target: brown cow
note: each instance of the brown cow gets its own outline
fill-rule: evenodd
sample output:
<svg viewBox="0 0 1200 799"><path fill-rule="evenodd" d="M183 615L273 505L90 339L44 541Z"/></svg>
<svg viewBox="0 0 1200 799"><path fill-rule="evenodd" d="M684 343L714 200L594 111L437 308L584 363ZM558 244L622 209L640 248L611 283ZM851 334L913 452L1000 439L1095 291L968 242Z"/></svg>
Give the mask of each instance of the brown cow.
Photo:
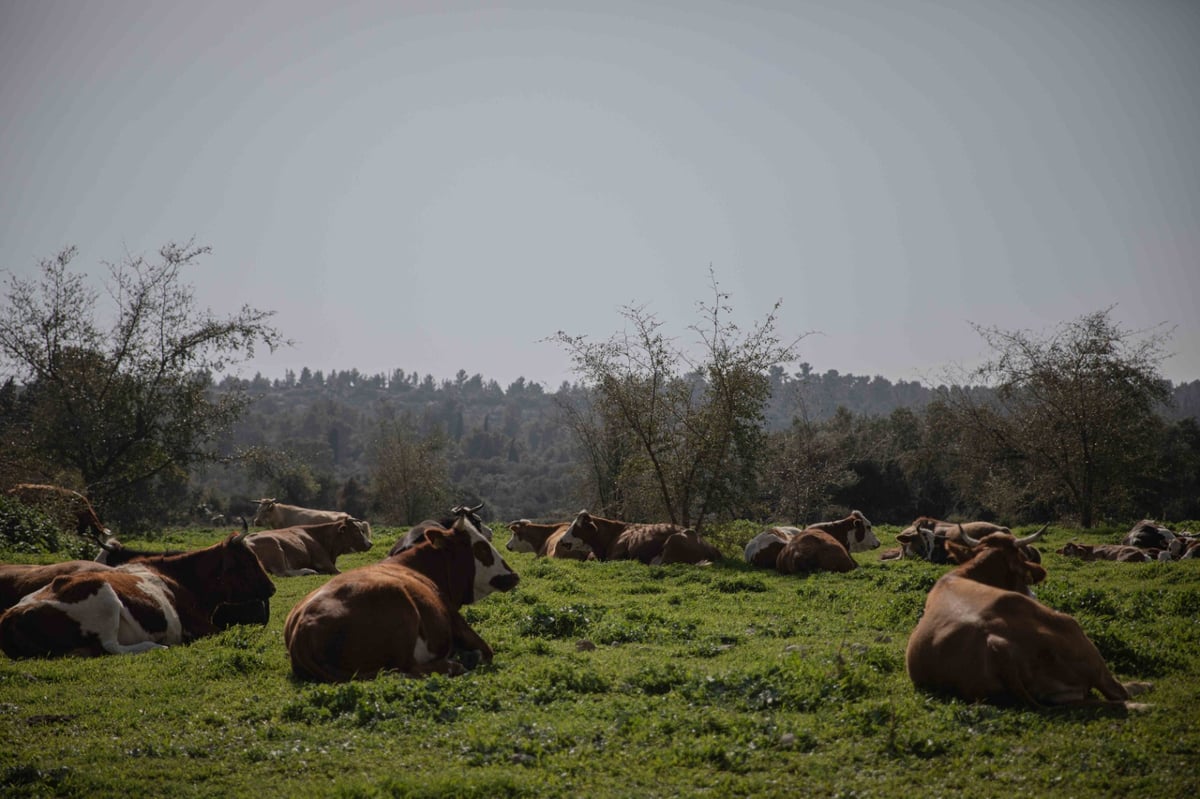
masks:
<svg viewBox="0 0 1200 799"><path fill-rule="evenodd" d="M419 543L380 562L355 569L334 577L302 599L286 618L284 635L294 674L308 680L334 682L373 677L383 671L396 671L416 677L432 673L459 674L465 670L462 664L450 659L456 650L476 651L484 662L491 662L494 650L469 626L459 610L495 590L510 591L520 581L488 540L475 530L430 528Z"/></svg>
<svg viewBox="0 0 1200 799"><path fill-rule="evenodd" d="M783 574L807 573L816 571L847 572L856 569L858 565L850 555L846 546L831 534L817 528L808 528L791 537L779 552L776 563L776 569Z"/></svg>
<svg viewBox="0 0 1200 799"><path fill-rule="evenodd" d="M80 560L74 560L51 564L0 564L0 612L16 604L21 598L42 588L58 577L79 572L109 570L109 566L94 561Z"/></svg>
<svg viewBox="0 0 1200 799"><path fill-rule="evenodd" d="M578 514L558 543L559 547L573 550L580 549L583 544L590 547L597 560L635 559L647 564L688 563L695 564L716 562L723 557L717 548L701 538L695 531L670 523L638 524L596 517L584 510ZM675 536L680 537L668 548L668 542Z"/></svg>
<svg viewBox="0 0 1200 799"><path fill-rule="evenodd" d="M981 538L974 547L949 539L946 545L961 564L938 580L929 592L922 616L910 637L906 651L906 669L917 689L948 694L967 701L1022 702L1033 706L1092 703L1091 690L1098 690L1109 703L1126 703L1131 692L1111 675L1100 654L1073 617L1047 608L1031 596L1030 587L1046 578L1045 568L1026 559L1017 541L1010 534L994 533Z"/></svg>
<svg viewBox="0 0 1200 799"><path fill-rule="evenodd" d="M86 497L77 491L54 485L22 483L10 488L7 493L15 497L24 504L42 509L59 524L65 526L73 526L76 533L82 537L102 541L110 535L110 531L103 525L93 507Z"/></svg>
<svg viewBox="0 0 1200 799"><path fill-rule="evenodd" d="M570 527L570 522L546 524L534 523L527 519L520 519L507 524L513 534L505 547L511 552L531 552L540 557L560 558L581 560L594 559L594 555L589 547L585 544L576 549L559 548L559 543Z"/></svg>
<svg viewBox="0 0 1200 799"><path fill-rule="evenodd" d="M269 573L279 576L293 576L317 574L340 574L334 562L340 555L352 552L365 552L371 549L373 543L355 520L347 516L340 520L321 524L303 525L251 534L247 539L247 543Z"/></svg>
<svg viewBox="0 0 1200 799"><path fill-rule="evenodd" d="M1145 551L1136 547L1121 545L1092 545L1069 542L1057 550L1058 554L1087 561L1104 560L1124 562L1149 562L1155 559Z"/></svg>
<svg viewBox="0 0 1200 799"><path fill-rule="evenodd" d="M205 549L127 564L113 569L83 572L56 577L48 586L26 596L0 616L0 647L12 658L76 654L88 656L142 652L184 642L217 632L212 616L222 604L268 600L275 590L272 581L246 544L244 534L233 533L223 541Z"/></svg>
<svg viewBox="0 0 1200 799"><path fill-rule="evenodd" d="M787 543L795 536L808 530L819 530L832 536L849 552L865 551L879 547L880 543L873 531L871 524L860 511L855 510L844 519L815 523L804 529L789 526L768 528L747 543L744 554L747 562L760 568L776 568L779 554Z"/></svg>

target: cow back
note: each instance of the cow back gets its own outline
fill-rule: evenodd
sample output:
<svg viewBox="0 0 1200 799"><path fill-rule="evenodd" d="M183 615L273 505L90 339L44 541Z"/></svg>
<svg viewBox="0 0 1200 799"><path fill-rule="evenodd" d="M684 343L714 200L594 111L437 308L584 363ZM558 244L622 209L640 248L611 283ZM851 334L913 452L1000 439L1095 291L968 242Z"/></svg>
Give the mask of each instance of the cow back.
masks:
<svg viewBox="0 0 1200 799"><path fill-rule="evenodd" d="M807 529L792 537L780 551L776 563L777 570L783 574L807 573L820 571L839 572L849 572L859 567L846 548L830 534L818 529Z"/></svg>

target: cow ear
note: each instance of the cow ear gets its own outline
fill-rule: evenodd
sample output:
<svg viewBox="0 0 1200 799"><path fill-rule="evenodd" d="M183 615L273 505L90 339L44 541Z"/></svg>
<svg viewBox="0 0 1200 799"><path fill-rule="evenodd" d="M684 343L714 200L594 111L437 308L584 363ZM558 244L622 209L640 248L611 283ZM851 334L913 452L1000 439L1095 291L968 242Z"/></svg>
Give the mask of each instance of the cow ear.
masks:
<svg viewBox="0 0 1200 799"><path fill-rule="evenodd" d="M896 535L897 540L903 543L911 543L917 538L917 534L914 532L903 532Z"/></svg>
<svg viewBox="0 0 1200 799"><path fill-rule="evenodd" d="M945 546L952 559L957 563L962 564L972 559L981 549L962 544L953 539L947 538L945 541Z"/></svg>
<svg viewBox="0 0 1200 799"><path fill-rule="evenodd" d="M435 549L443 549L447 547L449 543L450 534L446 531L435 528L430 528L425 531L424 536L425 540L429 542Z"/></svg>

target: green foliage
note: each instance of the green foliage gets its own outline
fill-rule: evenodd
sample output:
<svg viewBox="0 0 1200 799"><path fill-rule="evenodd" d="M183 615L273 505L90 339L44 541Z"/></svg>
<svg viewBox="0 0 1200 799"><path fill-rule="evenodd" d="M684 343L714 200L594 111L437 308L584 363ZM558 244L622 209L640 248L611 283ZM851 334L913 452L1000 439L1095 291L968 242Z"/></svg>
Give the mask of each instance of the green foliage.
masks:
<svg viewBox="0 0 1200 799"><path fill-rule="evenodd" d="M0 549L21 553L57 552L60 548L60 533L51 519L43 513L22 503L11 497L0 495Z"/></svg>

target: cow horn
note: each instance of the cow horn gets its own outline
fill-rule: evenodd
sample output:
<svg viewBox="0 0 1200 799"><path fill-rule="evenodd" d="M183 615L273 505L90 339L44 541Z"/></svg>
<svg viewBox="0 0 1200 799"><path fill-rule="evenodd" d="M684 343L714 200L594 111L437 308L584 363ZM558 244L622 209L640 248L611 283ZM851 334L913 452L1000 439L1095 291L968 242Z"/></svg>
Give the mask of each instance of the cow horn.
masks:
<svg viewBox="0 0 1200 799"><path fill-rule="evenodd" d="M965 530L962 524L958 523L959 538L964 543L972 547L978 546L980 540L972 538Z"/></svg>
<svg viewBox="0 0 1200 799"><path fill-rule="evenodd" d="M466 509L471 513L477 513L483 506L482 502L477 505L473 507Z"/></svg>
<svg viewBox="0 0 1200 799"><path fill-rule="evenodd" d="M1016 544L1020 546L1031 544L1042 536L1048 528L1048 523L1035 532L1027 536L1017 539L1016 540Z"/></svg>
<svg viewBox="0 0 1200 799"><path fill-rule="evenodd" d="M240 520L241 518L243 533L248 532L248 524L246 519L244 515L239 515Z"/></svg>

